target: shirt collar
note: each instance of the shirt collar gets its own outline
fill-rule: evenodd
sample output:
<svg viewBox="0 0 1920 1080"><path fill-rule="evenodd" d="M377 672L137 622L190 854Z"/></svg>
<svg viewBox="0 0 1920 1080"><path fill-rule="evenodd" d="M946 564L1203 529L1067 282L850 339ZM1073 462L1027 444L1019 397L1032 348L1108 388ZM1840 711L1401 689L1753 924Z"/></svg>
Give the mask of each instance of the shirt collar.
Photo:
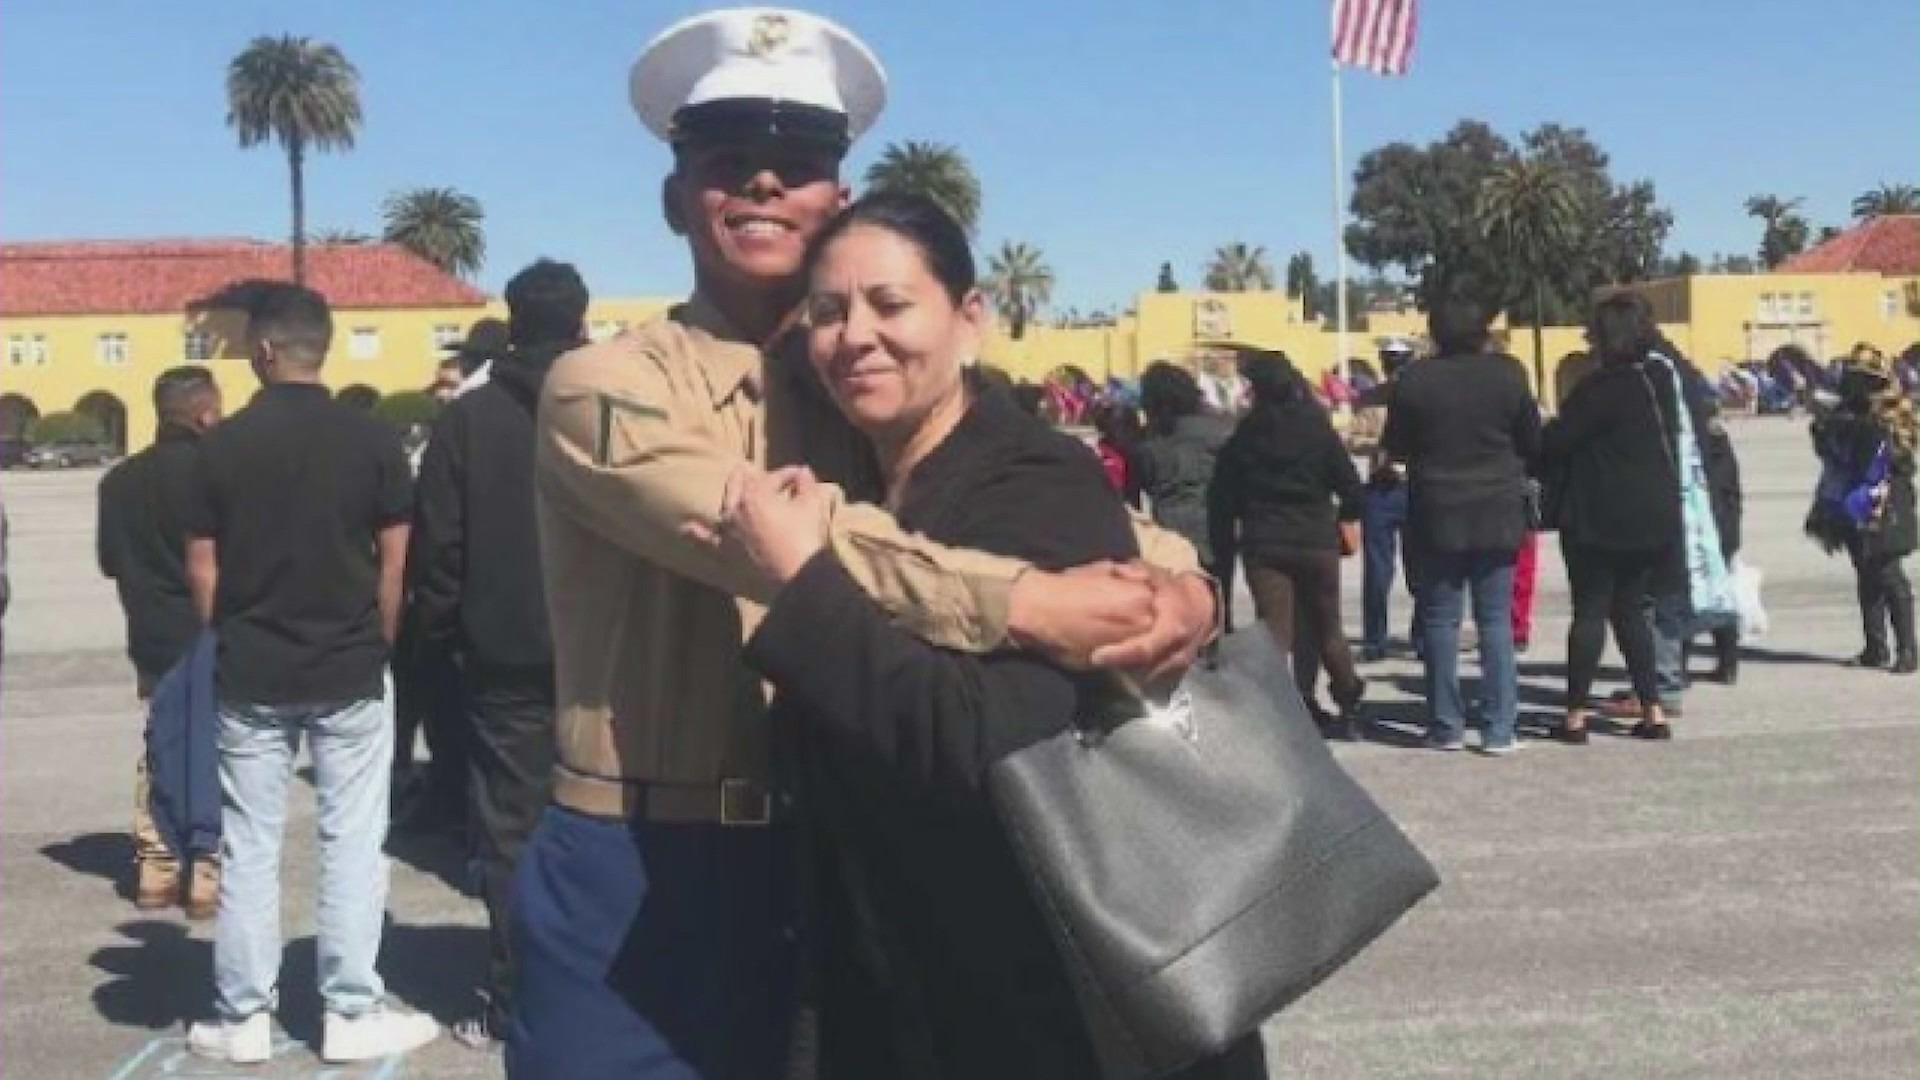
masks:
<svg viewBox="0 0 1920 1080"><path fill-rule="evenodd" d="M714 407L722 407L744 386L748 394L757 400L763 393L766 365L771 361L786 362L794 348L805 348L800 332L800 309L796 308L779 326L770 340L755 343L733 325L711 300L696 292L678 314L679 321L708 335L719 347L703 358L701 367Z"/></svg>

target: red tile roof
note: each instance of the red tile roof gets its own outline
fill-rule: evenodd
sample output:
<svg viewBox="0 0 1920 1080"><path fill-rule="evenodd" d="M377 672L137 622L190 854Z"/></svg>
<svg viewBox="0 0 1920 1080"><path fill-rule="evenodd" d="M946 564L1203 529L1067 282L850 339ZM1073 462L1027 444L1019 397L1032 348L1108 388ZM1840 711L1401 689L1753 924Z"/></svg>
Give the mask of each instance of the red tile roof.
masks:
<svg viewBox="0 0 1920 1080"><path fill-rule="evenodd" d="M1776 270L1785 273L1875 272L1885 275L1920 275L1920 215L1887 215L1873 218L1782 263Z"/></svg>
<svg viewBox="0 0 1920 1080"><path fill-rule="evenodd" d="M247 279L287 279L292 275L289 245L240 239L190 239L186 240L40 242L0 243L0 316L183 313L223 287ZM307 281L340 309L464 307L483 305L488 298L482 291L393 244L311 245L307 251Z"/></svg>

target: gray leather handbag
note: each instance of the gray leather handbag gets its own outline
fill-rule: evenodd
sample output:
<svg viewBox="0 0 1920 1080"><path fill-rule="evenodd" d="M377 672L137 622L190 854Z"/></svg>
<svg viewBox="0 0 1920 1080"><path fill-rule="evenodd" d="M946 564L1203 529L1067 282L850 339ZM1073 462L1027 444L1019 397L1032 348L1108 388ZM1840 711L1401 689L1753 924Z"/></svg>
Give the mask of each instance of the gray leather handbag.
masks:
<svg viewBox="0 0 1920 1080"><path fill-rule="evenodd" d="M993 764L987 782L994 809L1008 832L1070 972L1105 1073L1114 1080L1162 1076L1225 1049L1344 964L1439 884L1434 867L1329 753L1268 633L1257 627L1223 641L1218 670L1194 670L1169 702L1117 723L1090 724L1017 752Z"/></svg>

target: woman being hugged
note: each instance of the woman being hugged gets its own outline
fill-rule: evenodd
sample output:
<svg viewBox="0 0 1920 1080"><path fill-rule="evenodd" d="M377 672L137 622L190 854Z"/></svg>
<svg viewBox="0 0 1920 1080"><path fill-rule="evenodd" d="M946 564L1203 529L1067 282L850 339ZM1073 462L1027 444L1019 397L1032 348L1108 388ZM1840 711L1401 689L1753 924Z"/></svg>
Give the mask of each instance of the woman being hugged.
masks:
<svg viewBox="0 0 1920 1080"><path fill-rule="evenodd" d="M780 589L748 646L749 661L775 686L775 738L799 796L813 885L809 933L818 963L819 1075L841 1078L1094 1078L1095 1051L1070 983L1007 835L988 804L984 778L996 760L1065 731L1107 701L1109 686L1017 651L970 657L932 647L895 628L826 550L817 490L804 470L741 477L723 512L726 537L744 548ZM941 542L1014 556L1048 570L1135 556L1126 513L1088 450L967 377L987 319L963 230L928 199L876 194L857 203L815 241L810 258L810 360L828 394L877 449L885 490L875 492L907 528ZM1182 1076L1265 1076L1257 1034Z"/></svg>

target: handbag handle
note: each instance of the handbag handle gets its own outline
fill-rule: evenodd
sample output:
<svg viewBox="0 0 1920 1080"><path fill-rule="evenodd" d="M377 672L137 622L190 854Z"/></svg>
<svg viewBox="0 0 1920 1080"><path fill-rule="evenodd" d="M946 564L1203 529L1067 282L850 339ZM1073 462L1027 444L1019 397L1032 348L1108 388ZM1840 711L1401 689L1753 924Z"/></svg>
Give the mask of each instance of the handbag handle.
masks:
<svg viewBox="0 0 1920 1080"><path fill-rule="evenodd" d="M1659 404L1657 391L1647 374L1645 366L1646 360L1636 366L1636 372L1645 391L1657 425L1661 432L1660 445L1671 472L1677 480L1679 476L1679 469L1674 454L1673 445L1674 437L1670 431L1664 414Z"/></svg>

